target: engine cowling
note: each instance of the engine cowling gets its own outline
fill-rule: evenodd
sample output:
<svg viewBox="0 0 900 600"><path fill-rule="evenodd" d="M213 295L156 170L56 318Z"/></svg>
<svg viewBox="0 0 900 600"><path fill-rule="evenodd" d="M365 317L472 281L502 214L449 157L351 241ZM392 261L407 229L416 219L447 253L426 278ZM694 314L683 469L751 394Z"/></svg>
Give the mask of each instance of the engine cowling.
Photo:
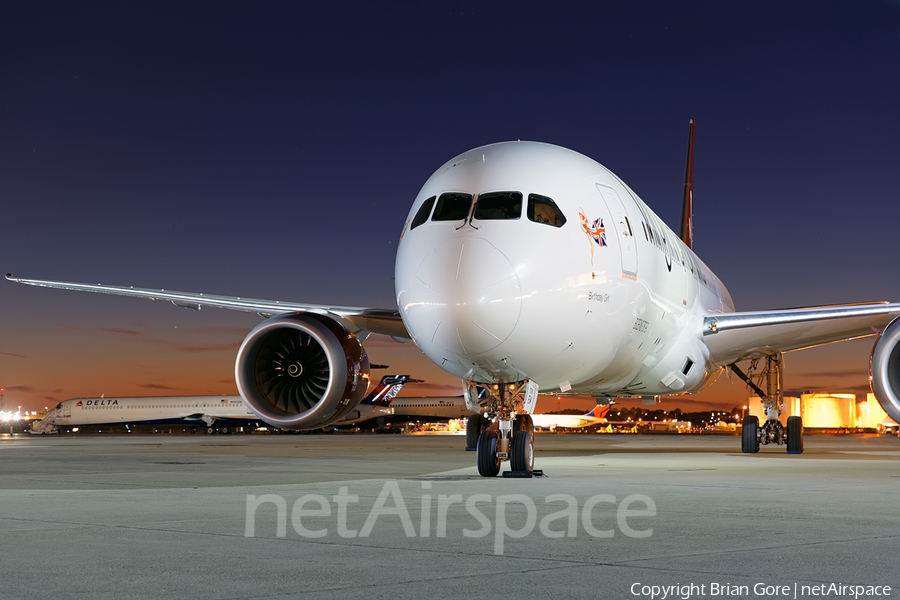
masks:
<svg viewBox="0 0 900 600"><path fill-rule="evenodd" d="M872 390L883 409L895 421L900 422L900 316L891 322L879 336L874 348L870 362L870 382Z"/></svg>
<svg viewBox="0 0 900 600"><path fill-rule="evenodd" d="M358 339L334 320L322 315L307 313L292 313L269 318L250 332L239 349L235 367L236 380L239 393L254 413L271 425L286 429L316 429L337 421L356 407L364 396L368 386L369 364L366 353Z"/></svg>

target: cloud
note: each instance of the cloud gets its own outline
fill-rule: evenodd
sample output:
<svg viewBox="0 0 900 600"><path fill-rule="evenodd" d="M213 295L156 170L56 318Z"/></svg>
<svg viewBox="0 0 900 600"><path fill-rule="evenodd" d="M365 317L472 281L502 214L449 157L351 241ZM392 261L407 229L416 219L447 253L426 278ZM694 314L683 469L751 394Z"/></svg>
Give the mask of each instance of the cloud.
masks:
<svg viewBox="0 0 900 600"><path fill-rule="evenodd" d="M101 331L109 333L124 335L134 336L138 336L143 337L145 334L142 332L130 330L117 329L109 328L97 328Z"/></svg>
<svg viewBox="0 0 900 600"><path fill-rule="evenodd" d="M138 388L139 387L147 389L170 390L175 390L176 388L171 387L158 384L148 383L150 384L138 384Z"/></svg>
<svg viewBox="0 0 900 600"><path fill-rule="evenodd" d="M850 385L812 386L784 390L784 396L800 397L804 394L815 393L840 394L854 393L855 394L864 394L871 391L869 385L867 384Z"/></svg>
<svg viewBox="0 0 900 600"><path fill-rule="evenodd" d="M238 335L243 338L251 331L247 328L235 327L218 326L216 327L211 327L193 328L189 330L192 333L202 334L204 335L209 334L214 335L221 334Z"/></svg>
<svg viewBox="0 0 900 600"><path fill-rule="evenodd" d="M681 397L683 396L675 397L664 396L659 398L661 402L671 402L680 405L695 406L699 407L701 406L705 407L713 405L721 404L721 402L701 399L697 398ZM648 410L655 410L654 406L648 406Z"/></svg>
<svg viewBox="0 0 900 600"><path fill-rule="evenodd" d="M868 377L868 372L864 369L857 369L859 370L826 371L807 373L791 373L791 377L831 378L847 378Z"/></svg>
<svg viewBox="0 0 900 600"><path fill-rule="evenodd" d="M27 358L27 356L8 352L0 352L0 355L8 356L18 358Z"/></svg>
<svg viewBox="0 0 900 600"><path fill-rule="evenodd" d="M58 327L66 329L78 330L82 329L81 327L65 324L58 324Z"/></svg>
<svg viewBox="0 0 900 600"><path fill-rule="evenodd" d="M37 391L36 389L30 386L10 386L3 388L8 392L10 391L28 393L33 393Z"/></svg>
<svg viewBox="0 0 900 600"><path fill-rule="evenodd" d="M856 393L868 394L872 391L870 385L866 384L862 384L858 385L845 387L848 391Z"/></svg>
<svg viewBox="0 0 900 600"><path fill-rule="evenodd" d="M234 351L238 348L240 343L230 343L206 344L202 345L180 346L175 347L175 351L186 353L220 352L227 351Z"/></svg>

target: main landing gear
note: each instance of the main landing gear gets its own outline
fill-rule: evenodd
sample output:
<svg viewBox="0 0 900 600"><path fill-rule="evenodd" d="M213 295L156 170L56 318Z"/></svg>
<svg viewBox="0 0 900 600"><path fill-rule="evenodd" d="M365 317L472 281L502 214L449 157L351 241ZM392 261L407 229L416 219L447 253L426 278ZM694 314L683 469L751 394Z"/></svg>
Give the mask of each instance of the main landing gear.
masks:
<svg viewBox="0 0 900 600"><path fill-rule="evenodd" d="M765 392L735 365L730 365L731 369L754 390L761 399L768 420L761 426L756 416L744 416L742 423L742 453L757 453L761 445L772 444L786 445L788 454L799 454L803 452L803 428L801 416L789 416L784 427L778 418L784 410L783 383L783 358L781 352L773 355L767 355L765 369L760 376L766 376L767 392Z"/></svg>
<svg viewBox="0 0 900 600"><path fill-rule="evenodd" d="M480 411L468 418L466 435L468 449L476 449L476 462L479 474L485 477L496 477L500 472L502 462L509 460L511 469L503 476L520 477L531 477L538 473L534 469L534 425L528 409L533 410L534 401L531 396L536 400L537 386L530 382L513 384L501 384L476 387L475 383L467 384L467 400L470 410Z"/></svg>

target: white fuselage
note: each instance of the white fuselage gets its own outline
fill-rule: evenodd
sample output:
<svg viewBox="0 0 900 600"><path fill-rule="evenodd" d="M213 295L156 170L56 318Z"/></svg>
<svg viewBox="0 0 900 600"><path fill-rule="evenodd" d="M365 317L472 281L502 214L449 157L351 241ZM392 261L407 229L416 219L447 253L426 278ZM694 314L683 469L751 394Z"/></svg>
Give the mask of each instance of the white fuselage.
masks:
<svg viewBox="0 0 900 600"><path fill-rule="evenodd" d="M703 315L734 311L730 295L718 279L626 185L602 165L574 151L538 142L506 142L471 150L445 163L425 184L413 204L399 244L395 272L397 300L404 324L420 349L441 368L465 380L490 383L532 380L544 391L554 390L640 396L693 392L709 382L721 369L711 362L700 332ZM411 227L425 202L449 192L479 196L494 192L517 192L523 199L519 218L478 218L471 209L463 219L427 220ZM533 193L537 202L550 198L566 221L549 224L527 208Z"/></svg>
<svg viewBox="0 0 900 600"><path fill-rule="evenodd" d="M218 421L255 421L259 418L248 409L240 396L230 395L224 396L192 396L105 398L77 398L64 401L55 408L57 414L53 417L53 424L59 426L96 425L151 423L194 423L205 422L209 424Z"/></svg>
<svg viewBox="0 0 900 600"><path fill-rule="evenodd" d="M593 425L597 425L606 423L607 419L583 415L549 414L532 414L532 419L535 428L554 430L557 428L572 429L579 429Z"/></svg>
<svg viewBox="0 0 900 600"><path fill-rule="evenodd" d="M472 412L467 409L465 401L462 396L454 397L397 397L390 406L393 416L416 418L458 419L470 416Z"/></svg>
<svg viewBox="0 0 900 600"><path fill-rule="evenodd" d="M433 420L444 420L465 418L471 415L462 396L454 397L396 397L389 406L375 406L359 404L343 421L334 424L338 426L350 425L378 418L391 418L392 421L424 419Z"/></svg>

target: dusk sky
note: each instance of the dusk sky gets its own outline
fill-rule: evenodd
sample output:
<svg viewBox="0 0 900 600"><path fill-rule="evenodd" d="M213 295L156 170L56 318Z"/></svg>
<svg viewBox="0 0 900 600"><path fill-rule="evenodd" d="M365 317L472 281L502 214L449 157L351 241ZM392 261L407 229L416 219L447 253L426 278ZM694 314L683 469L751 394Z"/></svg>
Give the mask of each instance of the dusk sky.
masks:
<svg viewBox="0 0 900 600"><path fill-rule="evenodd" d="M170 289L283 300L394 308L393 267L396 243L411 203L422 184L444 161L470 148L503 140L537 140L572 148L604 164L628 183L674 230L679 222L689 118L696 118L694 249L727 286L739 310L900 299L900 1L870 0L857 2L598 2L594 3L522 2L442 4L251 2L4 2L0 11L0 268L17 276ZM5 388L5 407L39 410L75 396L235 393L233 363L237 347L260 317L223 310L187 311L166 303L21 286L0 280L0 387ZM865 393L872 338L787 355L786 389ZM403 395L459 394L459 382L433 365L416 348L373 335L366 344L371 360L426 381ZM705 392L666 405L731 409L750 395L741 381L724 376Z"/></svg>

